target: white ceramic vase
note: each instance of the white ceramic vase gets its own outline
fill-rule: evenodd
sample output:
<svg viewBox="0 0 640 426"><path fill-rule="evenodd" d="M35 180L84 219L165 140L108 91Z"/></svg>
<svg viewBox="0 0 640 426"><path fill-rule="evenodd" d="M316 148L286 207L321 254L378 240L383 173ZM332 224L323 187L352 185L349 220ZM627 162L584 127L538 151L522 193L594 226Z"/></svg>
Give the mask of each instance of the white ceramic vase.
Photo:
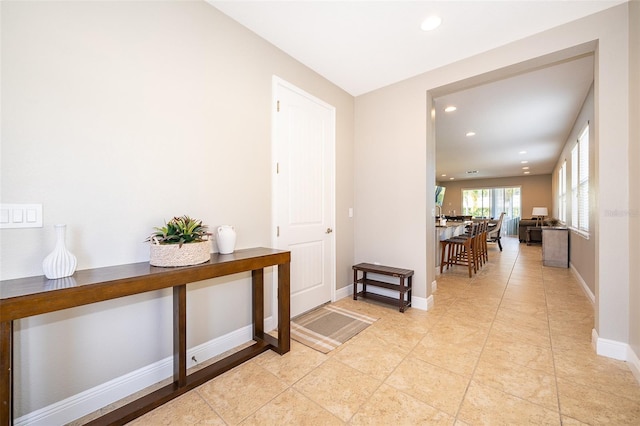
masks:
<svg viewBox="0 0 640 426"><path fill-rule="evenodd" d="M233 253L235 248L236 238L236 233L233 226L227 225L223 225L218 227L216 237L216 239L220 255L221 254L228 254Z"/></svg>
<svg viewBox="0 0 640 426"><path fill-rule="evenodd" d="M77 260L75 256L67 250L65 243L66 225L62 224L54 225L56 233L56 245L54 249L43 261L43 269L45 276L49 279L57 279L73 275L77 266Z"/></svg>

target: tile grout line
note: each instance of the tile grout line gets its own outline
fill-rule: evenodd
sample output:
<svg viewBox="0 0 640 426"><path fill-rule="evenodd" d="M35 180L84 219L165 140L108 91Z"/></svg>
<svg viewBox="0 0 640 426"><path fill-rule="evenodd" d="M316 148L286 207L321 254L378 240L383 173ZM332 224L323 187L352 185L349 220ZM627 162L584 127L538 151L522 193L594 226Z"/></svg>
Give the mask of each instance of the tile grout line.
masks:
<svg viewBox="0 0 640 426"><path fill-rule="evenodd" d="M545 300L546 316L547 327L548 327L552 361L555 387L556 391L556 398L558 406L558 415L561 426L563 424L562 415L562 407L560 397L560 392L558 384L558 375L556 365L556 359L553 340L551 327L549 315L550 311L550 307L548 302L547 291L547 283L545 279L545 275L544 266L542 268L543 288Z"/></svg>
<svg viewBox="0 0 640 426"><path fill-rule="evenodd" d="M461 419L458 418L463 405L467 395L470 385L474 378L476 371L490 335L501 304L502 304L507 287L508 288L510 279L518 259L520 255L520 249L518 246L517 254L514 260L509 273L509 277L507 278L507 282L503 290L500 298L500 302L497 307L486 336L483 344L478 356L466 387L454 418L456 422Z"/></svg>
<svg viewBox="0 0 640 426"><path fill-rule="evenodd" d="M549 311L547 302L546 291L546 286L544 278L544 267L541 263L540 267L542 282L542 286L543 292L545 299L545 311L546 321L549 332L549 339L552 361L554 369L554 380L556 387L556 398L558 398L558 408L557 412L559 419L559 424L562 425L562 417L560 409L558 388L557 383L557 376L555 366L555 359L552 346L551 331L550 323L549 318ZM550 411L555 411L550 409L541 403L529 401L527 398L509 393L507 394L519 399L526 401L539 406Z"/></svg>
<svg viewBox="0 0 640 426"><path fill-rule="evenodd" d="M228 423L224 418L209 402L203 395L201 395L199 391L200 387L198 387L194 389L194 390L196 394L213 412L227 425L229 425L229 421Z"/></svg>
<svg viewBox="0 0 640 426"><path fill-rule="evenodd" d="M339 417L300 391L294 388L295 385L321 366L331 358L328 355L322 362L296 380L290 384L285 382L287 387L275 395L255 410L249 413L237 423L240 424L263 408L267 406L272 402L283 394L288 390L290 390L297 393L334 417L339 418ZM277 376L259 363L254 359L248 361L249 363L253 362L255 366L263 370L267 373L272 375L277 379L284 382L284 380ZM315 350L312 347L308 349ZM226 425L230 423L225 421ZM285 354L279 356L285 356Z"/></svg>
<svg viewBox="0 0 640 426"><path fill-rule="evenodd" d="M353 414L345 424L348 425L358 413L364 404L366 404L369 400L382 386L386 384L387 379L392 376L394 372L398 369L401 364L407 360L407 359L412 353L420 343L430 332L426 332L423 337L419 340L409 349L400 362L393 368L373 391L366 401L359 405L357 410ZM396 388L390 385L387 385L406 396L413 398L412 396L406 393L402 390ZM426 402L420 401L440 412L445 412L440 409ZM436 326L441 319L439 318L432 327ZM378 379L366 373L363 373L377 380ZM339 360L335 361L343 362ZM371 326L375 325L375 323ZM344 365L348 365L343 363Z"/></svg>

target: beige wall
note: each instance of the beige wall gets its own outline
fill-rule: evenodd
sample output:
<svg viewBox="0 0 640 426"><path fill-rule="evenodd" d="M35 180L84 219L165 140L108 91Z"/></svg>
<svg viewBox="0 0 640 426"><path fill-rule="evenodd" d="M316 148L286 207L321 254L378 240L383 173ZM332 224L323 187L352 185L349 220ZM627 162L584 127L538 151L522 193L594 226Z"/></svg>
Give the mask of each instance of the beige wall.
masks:
<svg viewBox="0 0 640 426"><path fill-rule="evenodd" d="M615 218L605 215L605 209L629 210L629 164L627 160L631 145L638 142L629 138L629 58L628 3L599 13L458 62L356 98L356 159L355 166L356 208L359 214L356 224L356 260L396 262L416 270L416 296L429 299L430 291L427 285L435 279L433 255L427 253L428 241L434 241L434 223L431 219L434 211L433 188L435 181L433 98L452 91L590 52L596 51L596 153L595 221L597 317L595 327L601 338L627 343L629 338L629 217Z"/></svg>
<svg viewBox="0 0 640 426"><path fill-rule="evenodd" d="M568 198L567 205L567 225L571 225L572 207L570 200L571 194L572 165L571 152L586 124L589 123L589 153L590 187L597 187L598 177L596 173L596 144L592 142L596 140L596 128L594 104L594 86L589 91L568 138L559 157L553 173L553 190L554 212L558 211L557 201L558 185L558 170L566 160L566 193ZM596 240L595 235L596 213L596 200L595 191L590 191L590 207L589 228L592 234L588 237L580 233L570 232L570 261L572 266L593 295L595 295L595 276Z"/></svg>
<svg viewBox="0 0 640 426"><path fill-rule="evenodd" d="M209 225L232 224L237 228L239 248L271 245L271 107L272 75L277 75L337 108L336 189L337 287L349 284L353 259L353 219L348 218L348 209L353 206L353 97L203 2L1 2L2 70L2 203L43 203L44 228L1 230L1 279L42 275L41 261L54 246L54 223L67 223L67 245L78 258L78 269L145 261L150 257L144 240L154 227L174 215L191 214ZM16 323L16 415L20 416L163 359L171 354L171 292L160 292L22 320ZM250 277L245 274L190 286L188 346L192 347L250 324Z"/></svg>
<svg viewBox="0 0 640 426"><path fill-rule="evenodd" d="M551 175L532 175L490 179L482 179L464 180L440 182L439 185L447 187L443 204L443 214L448 214L452 210L456 210L456 214L462 214L462 190L466 189L485 188L512 187L521 187L522 213L521 218L531 218L531 214L533 207L548 207L550 217L552 213Z"/></svg>
<svg viewBox="0 0 640 426"><path fill-rule="evenodd" d="M629 234L635 237L630 239L630 258L629 269L630 283L629 314L630 333L629 342L632 349L636 355L640 354L640 239L636 237L640 235L640 166L640 142L640 105L640 2L635 1L630 4L630 43L629 47L630 57L630 105L629 109L630 131L629 140L637 142L631 145L629 160L629 172L630 192L629 219L630 225ZM640 366L636 366L634 370L636 376L640 381Z"/></svg>

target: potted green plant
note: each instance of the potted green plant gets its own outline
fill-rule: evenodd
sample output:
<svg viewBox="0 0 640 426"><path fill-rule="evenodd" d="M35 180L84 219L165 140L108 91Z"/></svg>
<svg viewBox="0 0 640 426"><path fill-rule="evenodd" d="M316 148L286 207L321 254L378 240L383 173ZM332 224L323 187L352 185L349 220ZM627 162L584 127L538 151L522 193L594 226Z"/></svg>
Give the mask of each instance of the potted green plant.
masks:
<svg viewBox="0 0 640 426"><path fill-rule="evenodd" d="M207 230L207 226L201 223L203 222L185 215L178 217L174 217L162 227L155 227L155 232L148 237L146 241L150 243L150 264L154 266L167 267L173 267L194 265L206 262L210 260L210 245L209 236L211 235Z"/></svg>

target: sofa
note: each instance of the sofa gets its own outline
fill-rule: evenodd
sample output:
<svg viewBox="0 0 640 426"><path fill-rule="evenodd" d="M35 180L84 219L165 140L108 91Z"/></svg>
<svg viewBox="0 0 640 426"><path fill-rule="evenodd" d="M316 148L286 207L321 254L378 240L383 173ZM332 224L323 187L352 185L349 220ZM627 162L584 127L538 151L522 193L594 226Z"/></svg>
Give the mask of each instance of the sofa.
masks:
<svg viewBox="0 0 640 426"><path fill-rule="evenodd" d="M536 226L536 219L521 219L519 223L518 233L519 241L521 242L525 242L527 237L527 227ZM530 238L532 242L542 242L542 236L541 232L531 232Z"/></svg>

